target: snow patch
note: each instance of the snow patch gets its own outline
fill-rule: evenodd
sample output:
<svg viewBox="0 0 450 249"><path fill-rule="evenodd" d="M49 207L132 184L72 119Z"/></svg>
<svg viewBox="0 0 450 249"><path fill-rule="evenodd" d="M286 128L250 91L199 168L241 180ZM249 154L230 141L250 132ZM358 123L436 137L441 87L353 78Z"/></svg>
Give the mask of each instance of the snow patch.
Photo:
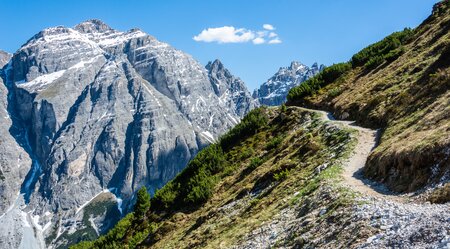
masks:
<svg viewBox="0 0 450 249"><path fill-rule="evenodd" d="M97 43L101 46L107 47L114 46L115 46L125 42L132 39L146 36L148 35L143 32L138 30L139 31L130 32L126 33L118 32L116 33L117 35L113 37L105 39L106 38L104 38Z"/></svg>
<svg viewBox="0 0 450 249"><path fill-rule="evenodd" d="M213 143L214 143L215 140L213 135L208 131L204 131L200 133L202 134L201 135L210 142Z"/></svg>
<svg viewBox="0 0 450 249"><path fill-rule="evenodd" d="M154 94L148 87L145 83L142 84L144 87L149 93L153 98L159 107L162 107L161 103L159 101Z"/></svg>
<svg viewBox="0 0 450 249"><path fill-rule="evenodd" d="M104 193L106 193L111 192L107 189L104 189L104 190L98 193L89 200L83 204L78 208L77 209L75 213L76 214L77 214L86 206L93 200L101 194Z"/></svg>
<svg viewBox="0 0 450 249"><path fill-rule="evenodd" d="M34 92L40 90L45 86L52 83L63 75L66 71L67 70L61 70L56 72L48 74L42 75L29 82L21 83L20 81L16 81L15 84L19 87L24 88L30 90Z"/></svg>

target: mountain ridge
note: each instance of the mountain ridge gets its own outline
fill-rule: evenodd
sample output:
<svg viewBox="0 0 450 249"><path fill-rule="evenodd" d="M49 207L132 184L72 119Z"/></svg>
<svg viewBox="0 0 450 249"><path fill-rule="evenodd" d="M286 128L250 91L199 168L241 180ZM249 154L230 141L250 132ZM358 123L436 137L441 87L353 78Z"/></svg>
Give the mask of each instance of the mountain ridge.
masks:
<svg viewBox="0 0 450 249"><path fill-rule="evenodd" d="M252 96L259 101L260 104L270 106L275 106L280 105L286 102L286 97L290 89L294 87L299 85L306 80L312 77L321 71L326 66L322 65L319 66L316 62L310 67L309 67L297 61L292 61L289 67L280 67L278 71L270 78L265 82L257 89L255 89Z"/></svg>
<svg viewBox="0 0 450 249"><path fill-rule="evenodd" d="M236 98L239 102L215 94L207 70L189 55L137 29L122 32L111 28L100 20L94 19L80 23L73 28L60 26L41 30L13 54L8 63L3 67L2 102L13 123L2 125L2 137L11 138L6 146L27 148L16 156L29 166L17 168L11 162L19 160L6 151L0 154L3 158L2 171L14 172L6 175L2 182L2 196L8 196L7 202L0 206L6 226L0 229L0 239L8 242L11 248L18 247L23 237L29 236L34 239L27 243L45 244L58 247L73 243L83 238L93 238L105 232L123 212L127 212L137 190L142 186L147 186L152 193L175 176L200 149L213 142L228 129L238 123L241 115L253 108L248 98ZM9 236L11 227L17 227L15 236ZM244 83L239 81L239 91L246 91ZM36 232L27 231L27 224L31 225ZM9 134L9 125L18 132ZM98 208L105 208L105 212L97 212ZM235 90L230 89L231 96Z"/></svg>

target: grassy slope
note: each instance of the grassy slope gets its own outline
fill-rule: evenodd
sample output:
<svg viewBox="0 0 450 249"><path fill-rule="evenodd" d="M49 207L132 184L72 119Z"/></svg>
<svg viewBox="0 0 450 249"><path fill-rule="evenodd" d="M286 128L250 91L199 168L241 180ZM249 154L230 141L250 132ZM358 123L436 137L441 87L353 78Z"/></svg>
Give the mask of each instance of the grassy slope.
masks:
<svg viewBox="0 0 450 249"><path fill-rule="evenodd" d="M329 247L356 245L367 238L371 231L363 224L349 221L349 209L354 200L354 193L333 183L339 181L340 163L354 144L349 132L320 122L314 114L290 107L286 111L274 109L264 110L270 122L254 134L225 149L224 154L225 160L219 167L204 173L208 180L190 189L205 202L189 204L191 198L185 190L190 187L191 174L198 174L191 168L178 176L165 193L152 201L153 206L145 219L136 221L131 213L110 232L96 241L79 244L76 248L130 248L141 247L164 248L210 248L227 247L245 242L249 235L294 210L297 227L284 229L290 233L286 236L276 235L277 245L303 245ZM366 174L381 181L400 191L411 190L426 184L431 175L436 179L442 176L449 166L445 149L449 147L449 39L449 7L441 8L414 31L413 39L404 44L398 58L390 62L378 60L369 67L356 66L311 96L302 99L299 103L315 108L332 110L338 117L354 119L365 126L384 128L380 145L370 157ZM315 170L326 162L328 168L319 172ZM432 174L430 165L438 165L438 170Z"/></svg>
<svg viewBox="0 0 450 249"><path fill-rule="evenodd" d="M357 244L366 237L364 225L354 224L355 231L348 230L341 232L344 225L343 219L348 212L343 211L353 203L353 193L335 184L339 180L340 162L346 157L355 144L352 132L320 121L317 114L291 107L282 112L277 108L263 109L268 118L268 125L262 128L258 132L225 151L226 167L216 174L217 179L212 196L200 205L179 204L174 206L152 208L145 221L132 222L133 218L124 219L115 229L107 237L94 242L80 244L78 248L134 248L137 243L144 247L161 248L211 248L228 247L246 240L244 236L268 221L272 220L284 210L291 209L301 213L295 217L311 224L293 232L277 244L306 244L313 245L331 243L350 243ZM316 214L323 209L328 211L320 216ZM316 168L325 164L322 171L318 172ZM320 237L322 242L312 241ZM359 236L353 236L356 230ZM175 179L174 181L183 184Z"/></svg>
<svg viewBox="0 0 450 249"><path fill-rule="evenodd" d="M326 109L334 113L337 117L356 120L362 125L374 128L382 128L383 132L379 147L370 155L365 171L366 176L383 182L396 191L413 191L430 183L448 181L442 179L450 174L450 40L450 4L448 0L442 2L434 8L432 15L413 31L413 35L401 48L401 55L393 61L387 60L376 66L354 66L341 77L322 88L317 92L307 97L291 101L291 104L299 104L318 109Z"/></svg>

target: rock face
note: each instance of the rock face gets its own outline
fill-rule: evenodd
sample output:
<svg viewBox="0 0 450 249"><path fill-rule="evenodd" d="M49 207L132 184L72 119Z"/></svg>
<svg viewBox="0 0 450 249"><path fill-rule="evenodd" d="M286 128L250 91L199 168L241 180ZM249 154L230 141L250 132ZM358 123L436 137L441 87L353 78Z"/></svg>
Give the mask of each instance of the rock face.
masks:
<svg viewBox="0 0 450 249"><path fill-rule="evenodd" d="M206 67L213 88L220 101L226 105L229 109L229 110L233 111L242 118L247 112L256 107L259 106L259 103L253 99L250 93L247 89L244 82L241 79L234 76L228 71L220 61L216 59L214 62L209 62Z"/></svg>
<svg viewBox="0 0 450 249"><path fill-rule="evenodd" d="M261 105L274 106L280 105L286 101L286 97L290 89L300 84L306 80L320 72L324 68L324 64L319 66L316 62L310 67L307 66L297 61L293 61L289 67L281 67L277 73L260 86L260 88L255 90L253 94L253 98L257 99Z"/></svg>
<svg viewBox="0 0 450 249"><path fill-rule="evenodd" d="M4 65L6 65L9 61L12 55L4 51L0 50L0 69L4 67Z"/></svg>
<svg viewBox="0 0 450 249"><path fill-rule="evenodd" d="M0 77L0 118L1 122L0 129L0 197L2 201L0 203L0 213L3 214L7 210L19 193L22 183L30 169L31 161L23 146L22 141L16 139L9 133L19 133L20 129L21 128L13 126L13 121L8 111L9 106L8 105L7 98L8 90L4 84L2 79Z"/></svg>
<svg viewBox="0 0 450 249"><path fill-rule="evenodd" d="M210 65L207 70L190 56L137 29L126 32L117 31L98 20L89 20L72 28L56 27L43 30L33 37L14 54L3 71L4 84L0 84L0 118L5 119L0 126L1 141L0 146L1 173L0 193L7 201L0 204L0 212L4 213L7 208L20 209L19 214L32 220L31 224L42 234L33 238L40 240L46 238L47 245L59 246L75 242L85 235L77 231L90 231L95 236L107 230L96 225L95 219L105 213L87 215L89 204L111 202L114 198L102 198L98 202L99 194L107 192L115 195L114 209L125 212L133 202L134 193L144 184L152 192L161 187L178 173L196 153L238 122L239 118L255 106L243 82L233 76L220 65ZM24 204L11 206L18 193ZM0 237L5 235L0 228ZM11 248L18 242L12 241ZM23 222L22 226L31 225Z"/></svg>

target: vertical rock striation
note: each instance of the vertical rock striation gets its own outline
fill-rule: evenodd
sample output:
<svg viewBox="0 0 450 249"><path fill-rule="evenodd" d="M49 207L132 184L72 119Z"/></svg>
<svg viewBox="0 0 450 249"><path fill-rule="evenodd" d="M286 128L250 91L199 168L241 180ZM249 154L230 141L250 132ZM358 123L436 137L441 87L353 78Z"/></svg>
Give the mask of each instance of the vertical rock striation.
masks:
<svg viewBox="0 0 450 249"><path fill-rule="evenodd" d="M255 106L253 100L242 82L220 66L221 71L206 69L189 55L172 47L137 29L121 32L113 29L99 20L89 20L72 28L58 27L45 29L31 38L11 57L0 57L0 63L8 63L2 72L2 81L0 85L0 118L5 120L0 126L0 195L7 201L0 203L0 213L5 213L17 197L22 198L25 204L13 207L17 213L29 218L18 221L23 228L31 224L42 236L33 235L38 239L45 238L47 245L61 246L75 242L88 234L94 237L108 229L96 223L104 213L88 213L89 206L96 202L104 203L112 198L99 198L107 192L115 195L115 209L126 211L133 202L133 196L140 187L145 186L153 192L175 176L198 151L213 141L238 122L243 115ZM17 236L11 247L24 240L24 236ZM0 228L0 239L7 236ZM88 231L83 235L76 231Z"/></svg>

